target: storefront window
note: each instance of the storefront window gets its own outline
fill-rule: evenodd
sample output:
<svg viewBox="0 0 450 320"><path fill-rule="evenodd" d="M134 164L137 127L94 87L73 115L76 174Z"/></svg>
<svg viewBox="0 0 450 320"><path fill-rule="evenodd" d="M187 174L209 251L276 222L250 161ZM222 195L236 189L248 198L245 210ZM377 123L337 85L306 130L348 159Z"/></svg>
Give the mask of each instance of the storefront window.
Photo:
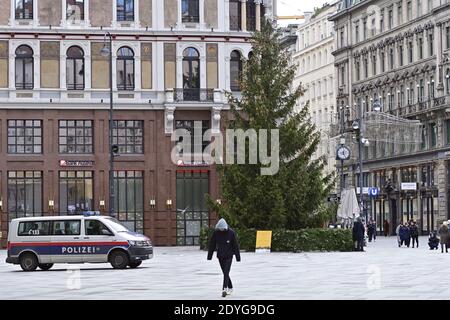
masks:
<svg viewBox="0 0 450 320"><path fill-rule="evenodd" d="M139 233L144 233L144 228L143 224L144 218L144 211L143 207L144 203L143 196L143 173L140 171L114 171L114 178L115 207L118 214L118 220L129 229Z"/></svg>
<svg viewBox="0 0 450 320"><path fill-rule="evenodd" d="M87 211L93 210L93 171L59 171L60 206L59 210L61 214L78 214Z"/></svg>
<svg viewBox="0 0 450 320"><path fill-rule="evenodd" d="M8 216L9 220L16 218L32 216L42 216L42 172L38 171L8 171L8 184L7 189L8 195L7 199L8 207Z"/></svg>
<svg viewBox="0 0 450 320"><path fill-rule="evenodd" d="M209 226L209 213L206 204L206 195L209 191L209 180L207 171L177 171L176 190L176 206L177 204L176 225L177 245L199 245L200 228Z"/></svg>

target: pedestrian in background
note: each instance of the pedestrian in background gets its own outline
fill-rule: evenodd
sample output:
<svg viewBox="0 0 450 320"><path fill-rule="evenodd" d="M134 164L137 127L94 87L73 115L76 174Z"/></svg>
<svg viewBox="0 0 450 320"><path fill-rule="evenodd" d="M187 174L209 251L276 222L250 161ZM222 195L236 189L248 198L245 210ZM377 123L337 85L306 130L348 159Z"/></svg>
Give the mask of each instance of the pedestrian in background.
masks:
<svg viewBox="0 0 450 320"><path fill-rule="evenodd" d="M217 257L224 276L222 290L222 297L224 297L231 294L233 290L233 285L229 275L234 254L236 257L236 261L241 261L239 246L237 240L235 233L228 225L224 218L221 218L216 225L215 230L210 240L207 260L211 260L215 250L217 250Z"/></svg>
<svg viewBox="0 0 450 320"><path fill-rule="evenodd" d="M444 245L445 247L446 254L448 251L448 246L449 230L447 225L447 221L445 221L441 226L438 232L440 237L441 251L442 254L444 251Z"/></svg>
<svg viewBox="0 0 450 320"><path fill-rule="evenodd" d="M400 232L402 228L403 227L401 223L397 226L396 231L397 239L398 243L398 247L401 247L402 244Z"/></svg>
<svg viewBox="0 0 450 320"><path fill-rule="evenodd" d="M414 244L416 243L416 247L418 248L419 247L418 236L419 238L419 233L417 225L415 221L412 221L411 225L410 226L410 231L412 243L412 248L414 248Z"/></svg>
<svg viewBox="0 0 450 320"><path fill-rule="evenodd" d="M369 242L373 241L372 240L373 237L374 241L376 240L376 226L375 222L371 219L368 224L367 228L368 230L368 234Z"/></svg>
<svg viewBox="0 0 450 320"><path fill-rule="evenodd" d="M364 240L365 230L364 225L361 221L361 218L358 217L354 223L352 232L353 236L353 240L355 244L356 248L354 249L357 251L364 251Z"/></svg>
<svg viewBox="0 0 450 320"><path fill-rule="evenodd" d="M385 238L386 237L389 235L390 227L389 222L385 219L383 223L383 229Z"/></svg>

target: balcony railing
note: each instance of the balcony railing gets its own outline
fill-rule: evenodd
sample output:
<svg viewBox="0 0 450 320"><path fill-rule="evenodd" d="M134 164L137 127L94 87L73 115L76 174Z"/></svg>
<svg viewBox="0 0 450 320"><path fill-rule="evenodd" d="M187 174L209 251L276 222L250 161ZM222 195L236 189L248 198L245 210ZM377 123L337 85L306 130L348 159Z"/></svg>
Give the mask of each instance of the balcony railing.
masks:
<svg viewBox="0 0 450 320"><path fill-rule="evenodd" d="M174 90L174 101L177 102L213 102L214 100L214 89L191 89L181 88L177 88L175 89Z"/></svg>
<svg viewBox="0 0 450 320"><path fill-rule="evenodd" d="M25 82L17 82L15 83L16 89L21 90L30 90L34 88L34 84L33 82L29 83Z"/></svg>

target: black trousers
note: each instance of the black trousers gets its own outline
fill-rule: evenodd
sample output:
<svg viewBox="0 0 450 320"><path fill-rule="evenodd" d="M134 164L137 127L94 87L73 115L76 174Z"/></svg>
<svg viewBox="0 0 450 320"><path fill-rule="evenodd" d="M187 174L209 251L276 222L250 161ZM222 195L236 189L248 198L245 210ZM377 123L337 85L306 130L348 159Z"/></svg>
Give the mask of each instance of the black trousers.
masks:
<svg viewBox="0 0 450 320"><path fill-rule="evenodd" d="M230 259L219 259L220 266L222 270L224 278L223 279L223 289L227 288L232 289L233 287L232 282L230 278L229 273L231 268L232 262L232 258L228 258Z"/></svg>
<svg viewBox="0 0 450 320"><path fill-rule="evenodd" d="M418 236L413 236L411 237L412 241L412 245L413 249L414 247L415 242L417 247L419 246L418 240Z"/></svg>

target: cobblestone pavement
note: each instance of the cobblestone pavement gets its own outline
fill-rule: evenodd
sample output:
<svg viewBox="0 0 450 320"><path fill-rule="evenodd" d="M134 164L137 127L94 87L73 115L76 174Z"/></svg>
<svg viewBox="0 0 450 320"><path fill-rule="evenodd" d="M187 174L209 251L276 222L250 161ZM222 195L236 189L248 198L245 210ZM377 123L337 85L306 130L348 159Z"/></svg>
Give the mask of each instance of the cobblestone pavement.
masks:
<svg viewBox="0 0 450 320"><path fill-rule="evenodd" d="M381 238L369 244L365 252L331 253L318 252L308 253L242 253L242 262L233 262L231 276L235 287L234 294L224 299L437 299L450 298L450 281L448 277L448 270L450 263L450 253L446 254L428 249L426 237L420 237L420 248L398 248L395 237ZM192 247L156 247L154 259L146 261L137 269L114 270L107 264L56 265L49 271L22 272L19 266L5 263L6 254L5 250L0 251L0 299L155 299L196 300L219 299L222 279L220 268L215 258L211 261L206 261L206 253Z"/></svg>

